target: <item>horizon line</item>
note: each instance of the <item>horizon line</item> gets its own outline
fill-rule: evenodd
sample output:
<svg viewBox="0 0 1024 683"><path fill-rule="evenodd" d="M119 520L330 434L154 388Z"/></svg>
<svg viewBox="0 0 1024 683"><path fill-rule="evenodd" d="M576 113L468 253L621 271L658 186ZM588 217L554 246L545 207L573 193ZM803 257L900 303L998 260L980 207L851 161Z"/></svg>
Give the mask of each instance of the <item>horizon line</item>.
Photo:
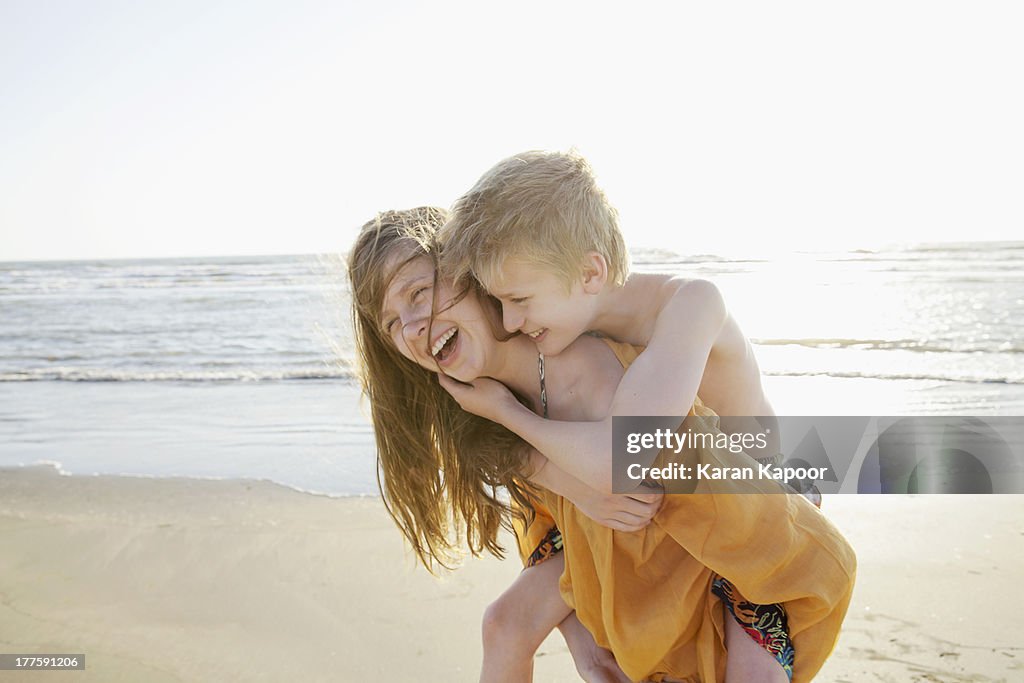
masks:
<svg viewBox="0 0 1024 683"><path fill-rule="evenodd" d="M170 261L215 259L255 259L289 257L328 257L344 254L348 251L330 251L257 253L164 255L158 256L133 256L50 258L28 258L9 260L0 260L0 265L25 264L105 262ZM969 247L988 245L1024 245L1024 240L995 239L991 240L939 240L891 242L880 244L853 246L826 245L819 249L777 249L767 250L754 246L752 250L768 251L773 258L785 254L813 254L837 252L856 253L877 253L889 250L929 247L947 248L956 246ZM639 245L630 250L637 252L665 252L691 259L695 257L724 257L749 255L749 251L734 248L722 251L700 251L685 253L670 247L647 245Z"/></svg>

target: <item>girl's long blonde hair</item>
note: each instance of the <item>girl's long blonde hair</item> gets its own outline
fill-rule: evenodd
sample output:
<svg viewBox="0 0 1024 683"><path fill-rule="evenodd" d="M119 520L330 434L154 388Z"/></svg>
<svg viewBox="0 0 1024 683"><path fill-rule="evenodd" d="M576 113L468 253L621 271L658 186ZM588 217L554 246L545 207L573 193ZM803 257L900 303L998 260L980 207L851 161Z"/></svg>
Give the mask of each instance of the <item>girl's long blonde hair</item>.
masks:
<svg viewBox="0 0 1024 683"><path fill-rule="evenodd" d="M425 567L433 573L436 564L450 569L460 554L463 538L474 556L486 551L500 557L505 553L496 536L500 527L510 528L510 514L523 515L498 496L503 487L528 515L532 514L531 495L521 482L527 451L525 443L503 427L462 410L438 382L435 374L403 357L381 328L380 319L384 297L393 276L407 262L425 255L436 257L435 234L448 216L444 208L422 207L415 209L383 212L363 226L348 258L348 275L351 288L353 330L361 387L370 404L377 448L378 482L387 509ZM487 297L476 285L468 294Z"/></svg>

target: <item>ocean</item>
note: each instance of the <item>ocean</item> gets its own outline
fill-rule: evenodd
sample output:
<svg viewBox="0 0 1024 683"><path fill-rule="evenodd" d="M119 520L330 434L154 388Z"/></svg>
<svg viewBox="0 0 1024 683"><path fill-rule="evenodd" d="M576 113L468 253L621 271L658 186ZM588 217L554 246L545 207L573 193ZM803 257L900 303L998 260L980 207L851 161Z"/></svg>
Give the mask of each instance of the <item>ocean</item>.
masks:
<svg viewBox="0 0 1024 683"><path fill-rule="evenodd" d="M47 464L73 475L114 474L138 476L266 479L305 491L331 495L374 495L377 491L372 431L350 372L352 350L346 286L338 258L314 255L54 262L0 262L0 467ZM776 412L782 415L1024 415L1024 242L909 245L884 249L789 254L758 260L646 250L633 253L633 270L708 278L719 286L732 314L752 341Z"/></svg>

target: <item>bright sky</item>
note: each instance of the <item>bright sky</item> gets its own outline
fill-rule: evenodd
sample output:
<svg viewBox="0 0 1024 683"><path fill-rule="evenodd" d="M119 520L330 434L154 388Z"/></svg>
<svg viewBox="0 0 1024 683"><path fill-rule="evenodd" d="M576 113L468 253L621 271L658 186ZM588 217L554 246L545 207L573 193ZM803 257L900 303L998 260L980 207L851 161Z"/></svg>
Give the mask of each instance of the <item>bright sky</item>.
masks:
<svg viewBox="0 0 1024 683"><path fill-rule="evenodd" d="M464 2L137 2L0 0L0 260L329 252L347 249L358 227L380 209L450 203L493 163L523 149L576 147L590 159L620 213L629 244L668 246L685 253L731 253L738 249L787 250L916 241L1019 239L1024 233L1024 5L1017 2L784 2L730 3Z"/></svg>

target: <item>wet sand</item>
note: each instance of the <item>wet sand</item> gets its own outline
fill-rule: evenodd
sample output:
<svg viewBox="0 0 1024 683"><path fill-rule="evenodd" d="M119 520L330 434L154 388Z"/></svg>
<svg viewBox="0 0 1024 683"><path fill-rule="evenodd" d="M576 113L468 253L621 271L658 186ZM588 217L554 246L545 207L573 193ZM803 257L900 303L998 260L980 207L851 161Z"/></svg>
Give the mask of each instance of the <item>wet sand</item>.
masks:
<svg viewBox="0 0 1024 683"><path fill-rule="evenodd" d="M59 475L51 468L0 469L0 653L86 653L85 672L0 672L0 681L259 681L476 680L480 658L479 623L484 608L519 572L518 560L479 559L438 580L416 566L378 498L332 498L307 494L266 482ZM858 552L858 584L839 645L817 680L829 681L1014 681L1024 677L1024 590L1024 496L832 496L823 507ZM578 681L560 635L549 637L537 658L536 681Z"/></svg>

